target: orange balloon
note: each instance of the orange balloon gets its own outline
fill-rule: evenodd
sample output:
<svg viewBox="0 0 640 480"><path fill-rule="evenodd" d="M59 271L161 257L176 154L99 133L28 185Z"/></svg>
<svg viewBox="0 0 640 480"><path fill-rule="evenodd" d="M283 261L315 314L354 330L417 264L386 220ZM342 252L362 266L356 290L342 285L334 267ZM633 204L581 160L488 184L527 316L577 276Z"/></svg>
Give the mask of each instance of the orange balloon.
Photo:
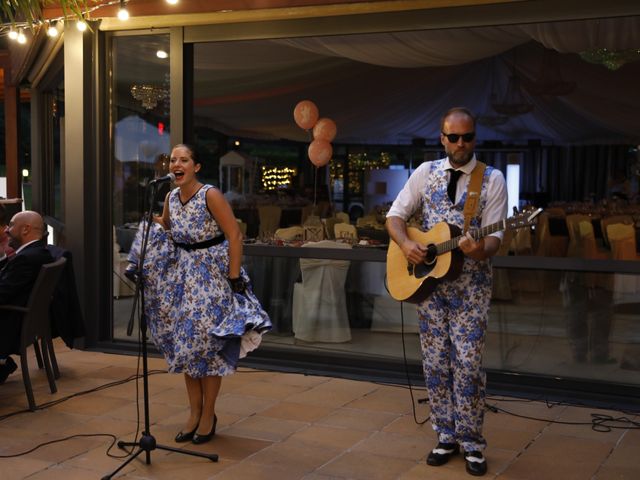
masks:
<svg viewBox="0 0 640 480"><path fill-rule="evenodd" d="M332 155L332 147L330 143L326 140L316 139L309 144L308 151L308 155L311 162L317 167L321 167L327 165L331 159Z"/></svg>
<svg viewBox="0 0 640 480"><path fill-rule="evenodd" d="M295 121L298 126L306 130L313 128L317 121L319 116L319 112L317 107L311 100L303 100L296 105L293 112Z"/></svg>
<svg viewBox="0 0 640 480"><path fill-rule="evenodd" d="M314 139L318 139L325 140L329 142L333 141L337 133L337 127L334 121L328 118L320 118L317 122L313 128L313 135Z"/></svg>

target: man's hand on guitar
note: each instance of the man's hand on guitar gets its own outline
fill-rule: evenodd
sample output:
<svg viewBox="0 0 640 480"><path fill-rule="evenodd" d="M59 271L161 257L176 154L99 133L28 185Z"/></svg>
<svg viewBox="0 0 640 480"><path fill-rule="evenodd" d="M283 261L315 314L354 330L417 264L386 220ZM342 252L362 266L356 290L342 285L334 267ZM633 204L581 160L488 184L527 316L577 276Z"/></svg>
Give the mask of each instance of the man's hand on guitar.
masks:
<svg viewBox="0 0 640 480"><path fill-rule="evenodd" d="M407 239L403 243L401 248L408 262L414 265L417 265L424 262L426 255L427 248L423 245L414 241Z"/></svg>
<svg viewBox="0 0 640 480"><path fill-rule="evenodd" d="M488 256L485 251L485 247L484 238L477 241L473 238L469 232L468 232L459 239L458 245L462 252L467 256L475 260L480 261L485 260Z"/></svg>

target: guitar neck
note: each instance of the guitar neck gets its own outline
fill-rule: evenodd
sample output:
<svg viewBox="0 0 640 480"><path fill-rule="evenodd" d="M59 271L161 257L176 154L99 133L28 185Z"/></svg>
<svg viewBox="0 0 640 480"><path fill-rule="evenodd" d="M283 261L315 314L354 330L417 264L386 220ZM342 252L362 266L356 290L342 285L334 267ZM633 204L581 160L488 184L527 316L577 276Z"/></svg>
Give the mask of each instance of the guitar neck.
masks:
<svg viewBox="0 0 640 480"><path fill-rule="evenodd" d="M492 233L498 232L506 229L506 220L504 219L497 222L481 228L479 229L472 229L468 231L474 239L478 240ZM436 245L438 255L451 251L458 247L459 240L465 235L459 235Z"/></svg>

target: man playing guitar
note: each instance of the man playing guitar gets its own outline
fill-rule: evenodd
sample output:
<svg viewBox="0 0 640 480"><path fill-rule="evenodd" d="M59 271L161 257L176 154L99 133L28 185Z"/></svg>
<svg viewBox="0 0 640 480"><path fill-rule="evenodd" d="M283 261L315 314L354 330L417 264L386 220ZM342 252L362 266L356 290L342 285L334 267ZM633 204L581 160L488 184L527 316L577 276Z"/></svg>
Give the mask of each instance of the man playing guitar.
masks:
<svg viewBox="0 0 640 480"><path fill-rule="evenodd" d="M500 245L502 232L495 232L483 238L475 239L467 232L457 243L464 256L461 273L457 278L442 279L428 297L419 304L418 309L423 366L431 409L431 422L440 442L427 456L427 464L434 466L443 465L463 447L467 473L474 475L484 475L487 470L487 462L482 453L487 444L482 434L486 377L481 368L491 293L491 266L488 259L496 253ZM504 220L507 213L507 194L504 176L498 169L480 164L475 157L475 118L467 108L456 107L448 111L441 119L441 139L447 158L421 164L410 177L388 212L386 226L391 238L400 248L410 265L422 265L427 257L427 246L411 239L408 234L406 222L415 212L419 212L423 230L428 231L439 223L446 222L462 229L465 224L464 206L469 194L467 186L477 165L480 169L477 180L482 182L479 195L475 195L475 215L470 218L470 227L476 229Z"/></svg>

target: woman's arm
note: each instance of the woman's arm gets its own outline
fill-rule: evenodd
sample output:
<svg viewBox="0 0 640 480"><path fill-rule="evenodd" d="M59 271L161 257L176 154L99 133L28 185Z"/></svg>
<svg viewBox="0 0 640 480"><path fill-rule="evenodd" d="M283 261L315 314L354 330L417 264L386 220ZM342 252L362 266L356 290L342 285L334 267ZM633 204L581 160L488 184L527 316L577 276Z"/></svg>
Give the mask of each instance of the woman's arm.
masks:
<svg viewBox="0 0 640 480"><path fill-rule="evenodd" d="M238 224L230 205L219 190L215 188L210 188L206 193L207 205L209 210L220 227L229 243L229 271L228 275L230 279L237 279L240 275L243 247L242 240L243 237Z"/></svg>

